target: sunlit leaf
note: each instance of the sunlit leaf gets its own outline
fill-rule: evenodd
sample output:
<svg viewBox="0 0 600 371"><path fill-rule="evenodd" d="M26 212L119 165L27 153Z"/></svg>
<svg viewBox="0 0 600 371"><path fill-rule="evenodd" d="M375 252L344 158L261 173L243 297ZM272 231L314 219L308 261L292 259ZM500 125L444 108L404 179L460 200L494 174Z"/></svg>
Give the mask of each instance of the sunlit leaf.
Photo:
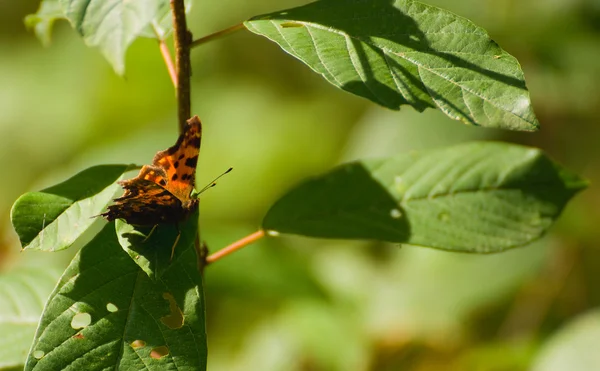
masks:
<svg viewBox="0 0 600 371"><path fill-rule="evenodd" d="M442 9L411 0L323 0L299 7L255 17L243 23L249 30L275 42L287 52L300 60L335 86L391 109L399 109L401 105L408 104L421 111L428 107L437 107L450 117L469 124L525 131L537 130L539 124L533 112L521 69L517 60L499 47L489 36L485 30L466 19Z"/></svg>
<svg viewBox="0 0 600 371"><path fill-rule="evenodd" d="M0 276L0 333L4 334L0 338L0 368L22 366L25 362L45 301L50 294L60 273L53 269L31 268L21 268Z"/></svg>
<svg viewBox="0 0 600 371"><path fill-rule="evenodd" d="M26 26L33 29L36 35L41 41L44 46L49 46L51 39L51 33L53 25L56 20L64 18L62 8L60 4L60 0L43 0L41 3L37 13L26 16L25 21Z"/></svg>
<svg viewBox="0 0 600 371"><path fill-rule="evenodd" d="M93 216L100 214L111 201L114 195L120 188L115 182L121 175L129 169L129 165L101 165L86 169L64 182L39 192L30 192L23 195L15 202L11 211L11 221L24 249L31 249L49 251L61 250L67 248L89 228L96 220Z"/></svg>
<svg viewBox="0 0 600 371"><path fill-rule="evenodd" d="M143 30L140 34L141 37L156 38L163 40L169 37L173 30L173 20L172 15L168 1L165 1L160 4L161 7L156 16L152 21L150 25ZM184 0L186 13L189 13L192 7L193 1L191 0Z"/></svg>
<svg viewBox="0 0 600 371"><path fill-rule="evenodd" d="M107 369L196 370L205 370L207 356L202 282L193 248L187 248L175 259L158 280L153 281L132 260L122 249L116 237L114 223L109 223L94 239L79 252L65 272L46 306L26 364L25 370L103 370Z"/></svg>
<svg viewBox="0 0 600 371"><path fill-rule="evenodd" d="M126 51L133 41L140 36L163 39L169 36L172 30L172 23L169 4L169 0L126 1L117 0L43 0L37 13L26 17L25 21L28 27L34 28L36 34L45 44L49 43L53 22L58 19L66 19L84 39L88 46L97 47L111 64L118 74L123 74L125 69L124 60ZM187 12L191 6L191 0L185 4Z"/></svg>
<svg viewBox="0 0 600 371"><path fill-rule="evenodd" d="M586 186L586 182L560 168L537 149L502 143L476 142L434 151L401 155L393 158L349 163L300 185L279 199L268 212L263 221L263 228L278 232L330 238L383 240L464 252L487 253L496 252L533 242L546 232L571 197Z"/></svg>

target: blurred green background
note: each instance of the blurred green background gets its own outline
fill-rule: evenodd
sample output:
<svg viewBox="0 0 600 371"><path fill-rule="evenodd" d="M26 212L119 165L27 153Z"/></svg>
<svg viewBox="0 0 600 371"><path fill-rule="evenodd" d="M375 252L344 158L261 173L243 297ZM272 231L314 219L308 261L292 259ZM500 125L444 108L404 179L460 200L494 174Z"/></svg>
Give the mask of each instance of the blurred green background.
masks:
<svg viewBox="0 0 600 371"><path fill-rule="evenodd" d="M563 165L592 181L591 187L571 202L549 236L530 246L491 256L462 255L406 246L366 242L329 241L287 236L266 239L212 265L205 271L210 370L357 370L600 370L600 274L599 222L600 196L600 0L447 1L435 0L429 2L467 17L488 30L493 39L521 62L542 129L536 133L514 133L466 126L430 109L421 115L408 107L394 113L336 89L267 40L243 31L193 50L193 111L205 123L197 183L202 186L231 165L235 170L201 198L202 237L213 251L256 230L270 204L299 180L322 172L343 161L445 146L472 140L504 140L542 148ZM87 48L66 22L57 22L51 48L44 48L23 25L24 16L37 11L37 0L9 1L0 1L0 154L4 176L0 197L0 268L3 273L26 266L63 269L76 249L54 254L19 251L19 243L9 223L10 206L20 194L56 183L91 165L105 163L148 163L156 151L171 146L177 135L174 91L154 39L136 41L128 52L125 78L117 77L97 50ZM243 1L195 1L188 25L197 37L231 26L254 15L304 4L300 1Z"/></svg>

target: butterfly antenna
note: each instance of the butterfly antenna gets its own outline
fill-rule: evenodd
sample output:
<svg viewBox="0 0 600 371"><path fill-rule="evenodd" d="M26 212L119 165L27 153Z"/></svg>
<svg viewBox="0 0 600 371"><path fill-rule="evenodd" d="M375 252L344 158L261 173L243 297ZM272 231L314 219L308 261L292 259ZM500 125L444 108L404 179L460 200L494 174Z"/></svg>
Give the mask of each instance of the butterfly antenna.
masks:
<svg viewBox="0 0 600 371"><path fill-rule="evenodd" d="M199 191L198 190L197 195L199 195L210 188L216 186L216 181L225 175L232 171L233 168L231 166L230 168L217 177L207 185Z"/></svg>

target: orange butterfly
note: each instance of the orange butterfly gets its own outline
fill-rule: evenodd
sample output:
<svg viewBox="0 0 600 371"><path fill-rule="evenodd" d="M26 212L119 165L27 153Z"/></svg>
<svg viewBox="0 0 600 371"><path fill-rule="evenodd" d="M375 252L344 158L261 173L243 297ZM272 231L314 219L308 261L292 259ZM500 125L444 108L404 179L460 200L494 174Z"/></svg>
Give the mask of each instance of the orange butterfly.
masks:
<svg viewBox="0 0 600 371"><path fill-rule="evenodd" d="M143 226L155 226L161 223L177 223L193 213L198 205L198 198L192 197L195 181L195 173L201 141L202 129L199 117L195 116L188 120L183 132L179 137L175 145L156 154L151 165L144 165L136 177L118 182L125 190L121 197L114 199L115 203L109 206L107 211L99 215L110 221L117 219L123 219L129 224ZM179 235L175 242L176 245Z"/></svg>

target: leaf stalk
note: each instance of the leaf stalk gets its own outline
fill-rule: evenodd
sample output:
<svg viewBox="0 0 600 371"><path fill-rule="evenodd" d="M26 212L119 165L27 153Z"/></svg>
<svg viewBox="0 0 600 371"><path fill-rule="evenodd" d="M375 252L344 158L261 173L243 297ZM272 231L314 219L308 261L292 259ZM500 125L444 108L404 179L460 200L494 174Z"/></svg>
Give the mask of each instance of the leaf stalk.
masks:
<svg viewBox="0 0 600 371"><path fill-rule="evenodd" d="M265 236L264 230L259 230L241 239L218 251L210 255L206 259L206 265L210 264L238 250L248 245L257 241Z"/></svg>
<svg viewBox="0 0 600 371"><path fill-rule="evenodd" d="M200 38L192 42L189 46L193 48L206 43L215 39L223 37L229 35L245 28L244 23L240 23L225 29L208 35Z"/></svg>

